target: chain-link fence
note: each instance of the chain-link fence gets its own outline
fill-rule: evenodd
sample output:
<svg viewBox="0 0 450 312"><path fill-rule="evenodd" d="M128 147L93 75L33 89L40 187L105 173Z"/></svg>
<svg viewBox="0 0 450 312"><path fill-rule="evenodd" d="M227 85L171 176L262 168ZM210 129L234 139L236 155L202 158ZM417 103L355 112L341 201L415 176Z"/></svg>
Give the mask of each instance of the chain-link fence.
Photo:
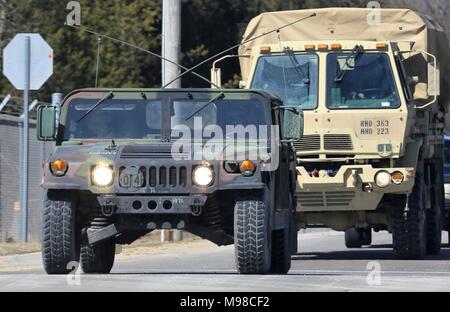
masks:
<svg viewBox="0 0 450 312"><path fill-rule="evenodd" d="M21 141L23 124L22 118L8 115L0 114L0 242L11 242L20 241L21 237L21 220L20 187ZM29 146L29 185L28 190L29 194L28 201L28 239L31 241L39 241L41 236L41 217L43 192L40 186L41 180L43 160L47 157L52 148L52 144L40 142L36 139L36 129L34 121L30 121Z"/></svg>

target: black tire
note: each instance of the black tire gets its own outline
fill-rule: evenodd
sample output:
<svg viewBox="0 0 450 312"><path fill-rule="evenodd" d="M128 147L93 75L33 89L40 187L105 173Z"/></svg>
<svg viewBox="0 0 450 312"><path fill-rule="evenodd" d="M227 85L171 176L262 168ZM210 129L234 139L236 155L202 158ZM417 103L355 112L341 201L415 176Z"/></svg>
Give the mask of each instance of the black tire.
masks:
<svg viewBox="0 0 450 312"><path fill-rule="evenodd" d="M81 249L81 266L84 273L89 274L109 274L114 264L115 256L115 243L114 239L109 239L98 243L93 246L88 243L87 239L86 234L83 234Z"/></svg>
<svg viewBox="0 0 450 312"><path fill-rule="evenodd" d="M286 224L286 228L272 231L272 252L271 267L270 272L276 274L287 274L291 267L291 263L292 247L291 240L292 236L291 225L292 213L288 214L287 215L285 223Z"/></svg>
<svg viewBox="0 0 450 312"><path fill-rule="evenodd" d="M431 191L431 207L427 210L426 214L427 226L427 253L433 255L437 255L441 252L442 232L442 212L444 209L444 201L445 203L444 195L443 172L442 162L438 160L436 162L436 167L434 168L433 181L434 184Z"/></svg>
<svg viewBox="0 0 450 312"><path fill-rule="evenodd" d="M291 255L297 255L298 251L298 232L297 225L295 217L293 217L291 221L291 229L290 227L291 235Z"/></svg>
<svg viewBox="0 0 450 312"><path fill-rule="evenodd" d="M80 240L81 230L76 224L76 204L69 194L62 194L56 197L54 195L52 198L46 197L44 201L43 216L42 224L43 228L42 235L42 255L44 268L47 274L68 274L78 267L74 262L78 262L80 254Z"/></svg>
<svg viewBox="0 0 450 312"><path fill-rule="evenodd" d="M370 228L366 228L368 229L359 229L361 237L361 242L363 246L370 246L372 243L372 229Z"/></svg>
<svg viewBox="0 0 450 312"><path fill-rule="evenodd" d="M413 189L407 200L405 207L395 207L392 211L392 224L393 246L394 252L397 257L403 259L424 259L427 249L426 220L425 197L425 185L421 174L417 173Z"/></svg>
<svg viewBox="0 0 450 312"><path fill-rule="evenodd" d="M427 253L431 255L436 255L440 254L441 249L442 235L441 211L439 206L432 205L431 209L427 209L426 215L427 229Z"/></svg>
<svg viewBox="0 0 450 312"><path fill-rule="evenodd" d="M359 230L355 228L350 228L345 231L345 244L347 248L361 248L363 244L362 243L361 234Z"/></svg>
<svg viewBox="0 0 450 312"><path fill-rule="evenodd" d="M244 274L264 274L268 273L271 267L271 244L270 215L269 208L264 201L257 199L241 199L236 202L234 214L234 232L235 254L236 267L239 273Z"/></svg>

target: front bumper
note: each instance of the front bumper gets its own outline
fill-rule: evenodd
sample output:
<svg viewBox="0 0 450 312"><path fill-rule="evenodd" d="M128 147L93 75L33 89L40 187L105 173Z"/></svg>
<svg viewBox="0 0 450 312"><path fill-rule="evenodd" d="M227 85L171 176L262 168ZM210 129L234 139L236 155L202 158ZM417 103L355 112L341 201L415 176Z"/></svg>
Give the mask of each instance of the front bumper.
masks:
<svg viewBox="0 0 450 312"><path fill-rule="evenodd" d="M392 193L405 194L410 193L414 185L414 168L374 168L370 165L350 165L348 166L342 166L334 176L327 176L311 177L304 167L297 167L298 175L297 185L298 211L343 211L366 210L376 210L384 194ZM405 178L399 186L392 183L388 186L383 188L377 186L375 182L375 175L380 171L386 171L392 174L397 171L401 172Z"/></svg>
<svg viewBox="0 0 450 312"><path fill-rule="evenodd" d="M140 195L136 196L98 195L98 201L103 211L107 211L111 214L194 214L205 205L207 199L207 195L193 195L155 196Z"/></svg>

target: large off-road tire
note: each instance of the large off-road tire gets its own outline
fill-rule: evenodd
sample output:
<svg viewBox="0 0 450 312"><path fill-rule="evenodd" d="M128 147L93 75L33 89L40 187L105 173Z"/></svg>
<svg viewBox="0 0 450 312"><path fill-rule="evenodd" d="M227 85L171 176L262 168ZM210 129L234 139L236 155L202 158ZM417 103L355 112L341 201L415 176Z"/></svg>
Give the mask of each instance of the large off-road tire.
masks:
<svg viewBox="0 0 450 312"><path fill-rule="evenodd" d="M44 201L42 227L42 255L44 268L47 274L67 274L73 271L78 266L74 263L79 261L81 229L76 224L76 204L73 198L68 193L62 193L57 195L47 196Z"/></svg>
<svg viewBox="0 0 450 312"><path fill-rule="evenodd" d="M440 253L441 249L442 233L442 212L444 208L445 199L444 198L443 170L442 162L437 161L435 169L433 173L433 182L434 184L431 190L431 207L427 210L426 214L427 226L426 224L427 232L427 253L432 255L436 255Z"/></svg>
<svg viewBox="0 0 450 312"><path fill-rule="evenodd" d="M425 205L425 185L421 174L417 173L415 180L415 184L412 191L407 200L405 207L395 207L392 211L392 224L393 246L394 252L397 257L403 259L422 259L425 257L427 248L426 212Z"/></svg>
<svg viewBox="0 0 450 312"><path fill-rule="evenodd" d="M271 267L271 238L270 211L268 206L262 199L242 198L237 201L235 205L234 218L234 232L235 254L236 267L239 273L244 274L264 274L268 273Z"/></svg>
<svg viewBox="0 0 450 312"><path fill-rule="evenodd" d="M427 230L427 253L433 255L437 255L441 252L442 231L441 214L441 210L439 206L434 205L429 209L428 209L426 214Z"/></svg>
<svg viewBox="0 0 450 312"><path fill-rule="evenodd" d="M114 263L115 257L115 243L114 239L109 239L96 244L92 246L88 242L85 234L83 234L81 249L81 265L84 273L89 274L106 274L110 273Z"/></svg>
<svg viewBox="0 0 450 312"><path fill-rule="evenodd" d="M362 243L361 234L359 230L355 228L350 228L345 231L345 244L347 248L361 248L363 244Z"/></svg>
<svg viewBox="0 0 450 312"><path fill-rule="evenodd" d="M370 228L363 228L365 229L360 229L361 241L362 245L365 246L370 246L372 243L372 229Z"/></svg>
<svg viewBox="0 0 450 312"><path fill-rule="evenodd" d="M271 267L270 272L277 274L287 274L291 268L291 264L292 246L291 242L292 236L291 225L292 213L288 213L285 222L286 226L284 229L272 230L272 252Z"/></svg>

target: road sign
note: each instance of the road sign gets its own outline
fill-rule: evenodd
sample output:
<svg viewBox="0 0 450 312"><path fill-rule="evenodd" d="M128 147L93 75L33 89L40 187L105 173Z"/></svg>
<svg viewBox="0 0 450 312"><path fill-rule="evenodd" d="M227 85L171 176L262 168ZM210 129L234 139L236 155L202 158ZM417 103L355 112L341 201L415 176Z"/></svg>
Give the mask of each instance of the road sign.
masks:
<svg viewBox="0 0 450 312"><path fill-rule="evenodd" d="M29 38L30 42L30 69L29 67L30 90L39 90L42 86L49 78L53 72L53 51L46 41L42 38L40 34L32 33L21 33L16 35L8 45L3 49L3 73L9 80L17 90L25 90L26 74L26 62L25 58L26 38Z"/></svg>

